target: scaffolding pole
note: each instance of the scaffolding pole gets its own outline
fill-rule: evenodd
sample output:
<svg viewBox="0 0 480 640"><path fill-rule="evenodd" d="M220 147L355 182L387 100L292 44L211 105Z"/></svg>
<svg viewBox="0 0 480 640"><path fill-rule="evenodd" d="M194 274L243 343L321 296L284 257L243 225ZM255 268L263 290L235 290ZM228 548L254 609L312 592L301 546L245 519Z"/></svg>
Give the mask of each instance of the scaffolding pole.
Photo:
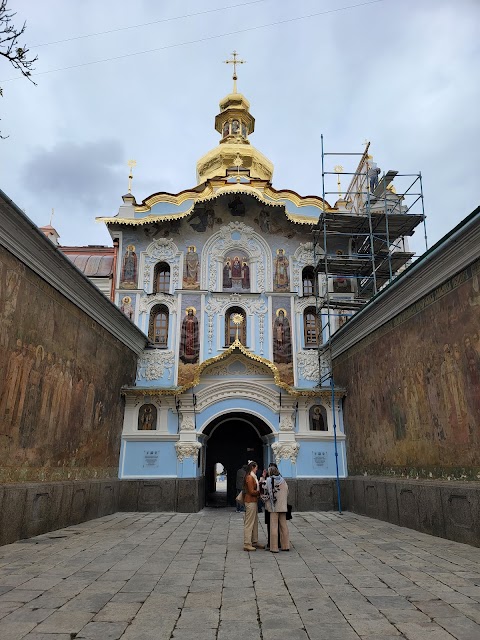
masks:
<svg viewBox="0 0 480 640"><path fill-rule="evenodd" d="M373 164L369 163L369 141L362 153L337 152L325 152L323 133L321 137L322 209L318 224L313 232L316 285L315 290L317 322L322 339L318 341L319 387L329 380L333 418L333 428L338 510L342 514L338 453L336 397L332 353L332 335L337 327L332 327L336 317L345 317L357 311L386 284L392 281L415 255L407 250L406 237L413 235L415 228L422 222L426 250L428 247L422 178L422 174L401 174L392 170L382 173L382 178L371 183ZM326 156L361 156L355 171L344 171L341 166L332 171L326 171L325 160ZM329 254L329 238L349 237L355 243L355 252L351 242L346 255L337 250L337 255ZM329 286L330 278L348 278L350 286L348 298L339 297L334 287L331 294ZM338 191L326 191L326 176L336 175L338 180ZM340 190L340 174L352 176L350 183L342 199ZM398 178L403 185L406 180L411 183L398 194L392 184L393 178ZM338 193L339 201L333 210L326 201L326 195ZM420 201L420 213L410 213ZM320 273L325 283L323 292L319 284ZM327 369L323 365L325 359L328 363ZM413 189L418 183L419 189Z"/></svg>

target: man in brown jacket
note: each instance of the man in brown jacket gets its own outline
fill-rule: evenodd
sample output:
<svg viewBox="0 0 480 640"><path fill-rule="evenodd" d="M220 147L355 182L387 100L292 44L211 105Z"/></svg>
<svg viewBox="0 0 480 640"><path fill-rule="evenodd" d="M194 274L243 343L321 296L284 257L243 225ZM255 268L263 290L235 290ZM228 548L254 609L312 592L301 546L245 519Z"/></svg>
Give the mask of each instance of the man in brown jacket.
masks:
<svg viewBox="0 0 480 640"><path fill-rule="evenodd" d="M264 545L258 543L258 499L260 495L258 480L256 474L258 467L257 462L251 461L247 467L244 484L245 502L244 533L244 551L255 551L257 548L264 549Z"/></svg>

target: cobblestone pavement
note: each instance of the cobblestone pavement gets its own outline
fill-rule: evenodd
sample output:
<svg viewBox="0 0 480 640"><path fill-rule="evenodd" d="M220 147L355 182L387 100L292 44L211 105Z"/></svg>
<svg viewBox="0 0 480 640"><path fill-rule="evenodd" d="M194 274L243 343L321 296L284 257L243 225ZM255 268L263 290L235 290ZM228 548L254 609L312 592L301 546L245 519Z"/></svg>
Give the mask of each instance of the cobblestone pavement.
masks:
<svg viewBox="0 0 480 640"><path fill-rule="evenodd" d="M101 640L237 640L272 640L280 636L293 640L386 640L404 638L415 640L480 640L480 550L350 513L296 513L290 524L292 547L290 553L244 552L242 544L242 515L214 508L197 514L119 513L0 548L0 639L42 640L96 639Z"/></svg>

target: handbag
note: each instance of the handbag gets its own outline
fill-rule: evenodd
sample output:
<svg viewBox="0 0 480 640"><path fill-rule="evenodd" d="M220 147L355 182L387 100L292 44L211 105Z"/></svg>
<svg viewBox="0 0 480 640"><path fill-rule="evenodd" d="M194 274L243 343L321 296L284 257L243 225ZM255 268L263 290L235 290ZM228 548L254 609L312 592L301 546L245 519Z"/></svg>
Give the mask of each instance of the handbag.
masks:
<svg viewBox="0 0 480 640"><path fill-rule="evenodd" d="M286 520L291 520L292 518L292 506L291 504L287 504L287 511Z"/></svg>
<svg viewBox="0 0 480 640"><path fill-rule="evenodd" d="M244 504L244 495L243 488L236 497L236 501L241 504Z"/></svg>

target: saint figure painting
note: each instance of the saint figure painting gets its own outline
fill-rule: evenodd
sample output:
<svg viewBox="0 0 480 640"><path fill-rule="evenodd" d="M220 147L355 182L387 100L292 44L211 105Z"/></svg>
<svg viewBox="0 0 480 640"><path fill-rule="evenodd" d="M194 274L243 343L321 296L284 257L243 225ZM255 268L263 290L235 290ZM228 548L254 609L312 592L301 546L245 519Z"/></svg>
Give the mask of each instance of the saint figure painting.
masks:
<svg viewBox="0 0 480 640"><path fill-rule="evenodd" d="M292 362L292 355L291 332L288 318L284 309L278 309L273 329L273 356L274 362L288 364Z"/></svg>
<svg viewBox="0 0 480 640"><path fill-rule="evenodd" d="M120 287L124 289L137 289L137 256L135 250L135 246L131 244L127 246L123 259L121 277Z"/></svg>
<svg viewBox="0 0 480 640"><path fill-rule="evenodd" d="M195 246L189 246L185 258L185 266L183 280L183 289L199 289L199 257Z"/></svg>
<svg viewBox="0 0 480 640"><path fill-rule="evenodd" d="M275 292L284 291L289 291L289 262L288 258L285 254L285 250L283 248L277 250L277 255L274 262L275 263L274 272L274 280L273 287Z"/></svg>
<svg viewBox="0 0 480 640"><path fill-rule="evenodd" d="M199 340L199 333L198 320L195 314L196 311L193 306L186 309L186 315L182 323L181 331L180 350L179 356L181 361L186 364L194 364L198 362L200 349Z"/></svg>

